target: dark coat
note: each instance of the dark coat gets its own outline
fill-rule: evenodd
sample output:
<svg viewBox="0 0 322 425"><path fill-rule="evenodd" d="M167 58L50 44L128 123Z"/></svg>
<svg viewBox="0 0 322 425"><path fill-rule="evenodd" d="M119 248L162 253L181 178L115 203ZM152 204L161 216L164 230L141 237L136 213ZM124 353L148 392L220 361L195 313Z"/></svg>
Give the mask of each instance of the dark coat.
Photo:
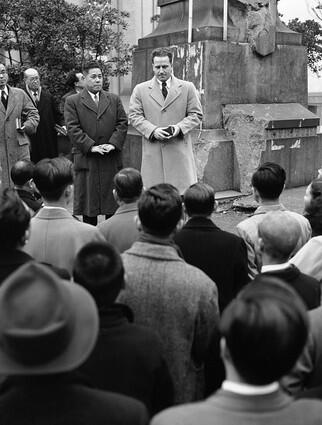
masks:
<svg viewBox="0 0 322 425"><path fill-rule="evenodd" d="M116 392L139 399L146 405L152 415L173 404L173 387L168 368L162 355L161 341L157 335L150 329L128 322L133 319L133 314L129 308L116 303L111 309L100 310L100 330L97 342L92 353L86 362L81 366L80 371L87 376L90 382L99 389Z"/></svg>
<svg viewBox="0 0 322 425"><path fill-rule="evenodd" d="M247 270L247 249L243 240L239 237L228 232L222 230L215 225L210 219L203 217L196 217L190 219L175 236L175 241L181 250L184 258L188 263L197 267L204 271L216 284L218 289L219 303L220 312L222 311L248 281Z"/></svg>
<svg viewBox="0 0 322 425"><path fill-rule="evenodd" d="M297 267L292 264L289 265L291 266L285 269L266 272L262 273L255 277L254 282L259 277L263 275L268 276L275 277L281 279L290 285L300 296L304 302L308 310L314 309L320 306L321 294L319 281L314 278L301 272Z"/></svg>
<svg viewBox="0 0 322 425"><path fill-rule="evenodd" d="M16 190L20 198L30 209L36 213L43 205L43 201L41 197L37 197L35 193L30 189L27 189L23 187L15 187Z"/></svg>
<svg viewBox="0 0 322 425"><path fill-rule="evenodd" d="M49 376L18 378L10 378L0 396L0 415L2 423L8 425L108 425L146 425L148 421L146 409L143 404L136 400L119 394L105 392L89 388L82 384L69 379L67 374Z"/></svg>
<svg viewBox="0 0 322 425"><path fill-rule="evenodd" d="M74 214L79 215L96 216L100 214L113 214L117 207L112 193L114 176L122 167L121 151L124 143L127 131L127 117L120 99L117 95L101 90L98 108L85 88L81 93L67 97L65 104L65 120L69 136L72 142L73 147L75 171L74 194ZM114 145L116 149L108 154L90 153L91 146L105 144L107 143Z"/></svg>
<svg viewBox="0 0 322 425"><path fill-rule="evenodd" d="M8 250L10 249L0 249L0 284L12 273L21 266L26 263L34 259L28 254L20 250L16 249Z"/></svg>
<svg viewBox="0 0 322 425"><path fill-rule="evenodd" d="M62 124L62 116L58 109L58 107L52 95L41 88L40 98L37 106L25 87L26 92L38 110L40 117L40 121L35 134L31 138L31 160L35 163L44 158L53 158L58 156L57 141L57 133L55 129L55 124Z"/></svg>

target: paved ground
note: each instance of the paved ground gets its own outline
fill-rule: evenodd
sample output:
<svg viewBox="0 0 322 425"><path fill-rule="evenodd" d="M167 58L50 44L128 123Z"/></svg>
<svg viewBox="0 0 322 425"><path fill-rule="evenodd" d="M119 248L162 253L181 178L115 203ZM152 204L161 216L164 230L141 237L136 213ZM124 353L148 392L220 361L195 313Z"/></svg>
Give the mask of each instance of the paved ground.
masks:
<svg viewBox="0 0 322 425"><path fill-rule="evenodd" d="M215 213L213 217L215 222L221 229L235 233L236 225L241 221L248 217L252 213L247 211L238 211L234 209L230 209L219 213ZM281 200L285 207L295 212L302 213L304 204L303 198L306 190L306 186L295 188L285 190L282 195ZM250 201L253 197L247 197Z"/></svg>

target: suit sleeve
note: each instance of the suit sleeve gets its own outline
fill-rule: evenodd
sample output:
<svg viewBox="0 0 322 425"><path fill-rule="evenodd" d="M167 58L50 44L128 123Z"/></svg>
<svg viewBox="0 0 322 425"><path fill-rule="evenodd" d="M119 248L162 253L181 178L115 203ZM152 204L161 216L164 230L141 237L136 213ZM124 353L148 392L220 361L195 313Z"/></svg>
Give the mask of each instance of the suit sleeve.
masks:
<svg viewBox="0 0 322 425"><path fill-rule="evenodd" d="M255 248L251 239L248 235L246 231L238 225L237 226L237 232L239 236L243 239L246 245L247 250L248 264L248 274L249 280L252 280L259 273L256 261L256 255Z"/></svg>
<svg viewBox="0 0 322 425"><path fill-rule="evenodd" d="M116 149L120 151L122 148L126 137L128 125L128 118L126 113L125 113L123 105L119 97L117 95L116 100L116 120L115 127L113 133L108 142L109 143L115 146Z"/></svg>
<svg viewBox="0 0 322 425"><path fill-rule="evenodd" d="M129 110L129 120L132 126L141 134L148 140L152 134L157 127L157 126L153 124L145 118L145 115L142 101L142 97L140 91L140 87L136 86L134 89L130 99Z"/></svg>
<svg viewBox="0 0 322 425"><path fill-rule="evenodd" d="M24 92L23 93L23 98L22 115L24 119L24 125L26 134L29 135L35 134L39 123L40 119L39 113L37 109L33 104L31 100L28 95Z"/></svg>
<svg viewBox="0 0 322 425"><path fill-rule="evenodd" d="M200 125L203 115L202 108L200 100L199 95L193 83L187 81L188 87L188 91L187 108L186 117L176 124L180 127L181 132L185 135L194 128Z"/></svg>
<svg viewBox="0 0 322 425"><path fill-rule="evenodd" d="M80 123L75 103L73 99L73 95L66 98L64 113L65 121L67 128L68 135L71 141L73 146L78 148L80 152L85 155L89 152L91 148L96 142L88 136L83 130Z"/></svg>
<svg viewBox="0 0 322 425"><path fill-rule="evenodd" d="M248 275L248 266L247 247L243 239L241 237L238 244L236 248L235 256L234 269L234 295L236 296L241 289L247 284L249 280Z"/></svg>

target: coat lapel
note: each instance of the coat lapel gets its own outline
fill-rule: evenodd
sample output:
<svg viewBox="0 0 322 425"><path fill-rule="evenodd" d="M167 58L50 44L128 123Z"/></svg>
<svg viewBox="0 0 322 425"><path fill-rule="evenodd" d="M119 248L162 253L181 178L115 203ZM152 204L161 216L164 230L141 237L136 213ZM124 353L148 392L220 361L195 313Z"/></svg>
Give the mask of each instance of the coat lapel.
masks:
<svg viewBox="0 0 322 425"><path fill-rule="evenodd" d="M38 107L35 102L34 99L29 92L26 86L25 86L24 90L28 96L31 100L34 106L38 109Z"/></svg>
<svg viewBox="0 0 322 425"><path fill-rule="evenodd" d="M15 107L15 105L19 103L15 98L16 97L15 93L11 90L9 86L8 87L8 91L9 95L8 96L8 100L6 112L6 117L8 117L12 112ZM4 110L4 108L1 101L1 106L2 106Z"/></svg>
<svg viewBox="0 0 322 425"><path fill-rule="evenodd" d="M164 105L164 99L162 94L158 83L156 79L157 78L153 78L150 82L149 86L150 90L150 95L159 105L163 107Z"/></svg>
<svg viewBox="0 0 322 425"><path fill-rule="evenodd" d="M103 91L101 91L100 96L98 108L98 118L103 115L106 110L110 105L111 102L109 97L107 93Z"/></svg>
<svg viewBox="0 0 322 425"><path fill-rule="evenodd" d="M180 95L182 90L181 88L182 84L179 82L180 81L173 76L172 75L172 79L168 95L163 104L163 109L167 108L170 104L174 102Z"/></svg>
<svg viewBox="0 0 322 425"><path fill-rule="evenodd" d="M84 89L81 94L81 100L84 105L89 109L96 113L98 112L97 106L86 89Z"/></svg>

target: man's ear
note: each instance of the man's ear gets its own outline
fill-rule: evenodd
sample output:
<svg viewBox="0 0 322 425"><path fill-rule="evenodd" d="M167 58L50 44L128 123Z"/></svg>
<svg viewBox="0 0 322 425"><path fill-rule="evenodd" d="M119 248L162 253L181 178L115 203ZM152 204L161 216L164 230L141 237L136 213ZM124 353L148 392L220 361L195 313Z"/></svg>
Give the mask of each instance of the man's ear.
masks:
<svg viewBox="0 0 322 425"><path fill-rule="evenodd" d="M137 214L134 218L136 225L137 229L140 231L142 231L142 225L140 219L138 215Z"/></svg>
<svg viewBox="0 0 322 425"><path fill-rule="evenodd" d="M252 187L253 192L253 196L256 201L259 202L260 198L260 196L258 190L254 187Z"/></svg>
<svg viewBox="0 0 322 425"><path fill-rule="evenodd" d="M70 184L66 186L65 193L66 198L71 198L71 197L73 193L73 186L74 185Z"/></svg>
<svg viewBox="0 0 322 425"><path fill-rule="evenodd" d="M257 243L257 247L260 252L262 253L264 250L264 242L262 238L260 237L258 237Z"/></svg>
<svg viewBox="0 0 322 425"><path fill-rule="evenodd" d="M115 189L114 188L112 192L113 194L114 199L117 203L118 201L118 197Z"/></svg>
<svg viewBox="0 0 322 425"><path fill-rule="evenodd" d="M221 337L220 342L220 353L221 357L223 360L227 360L231 362L231 358L229 350L227 346L227 345L226 341L224 337Z"/></svg>

